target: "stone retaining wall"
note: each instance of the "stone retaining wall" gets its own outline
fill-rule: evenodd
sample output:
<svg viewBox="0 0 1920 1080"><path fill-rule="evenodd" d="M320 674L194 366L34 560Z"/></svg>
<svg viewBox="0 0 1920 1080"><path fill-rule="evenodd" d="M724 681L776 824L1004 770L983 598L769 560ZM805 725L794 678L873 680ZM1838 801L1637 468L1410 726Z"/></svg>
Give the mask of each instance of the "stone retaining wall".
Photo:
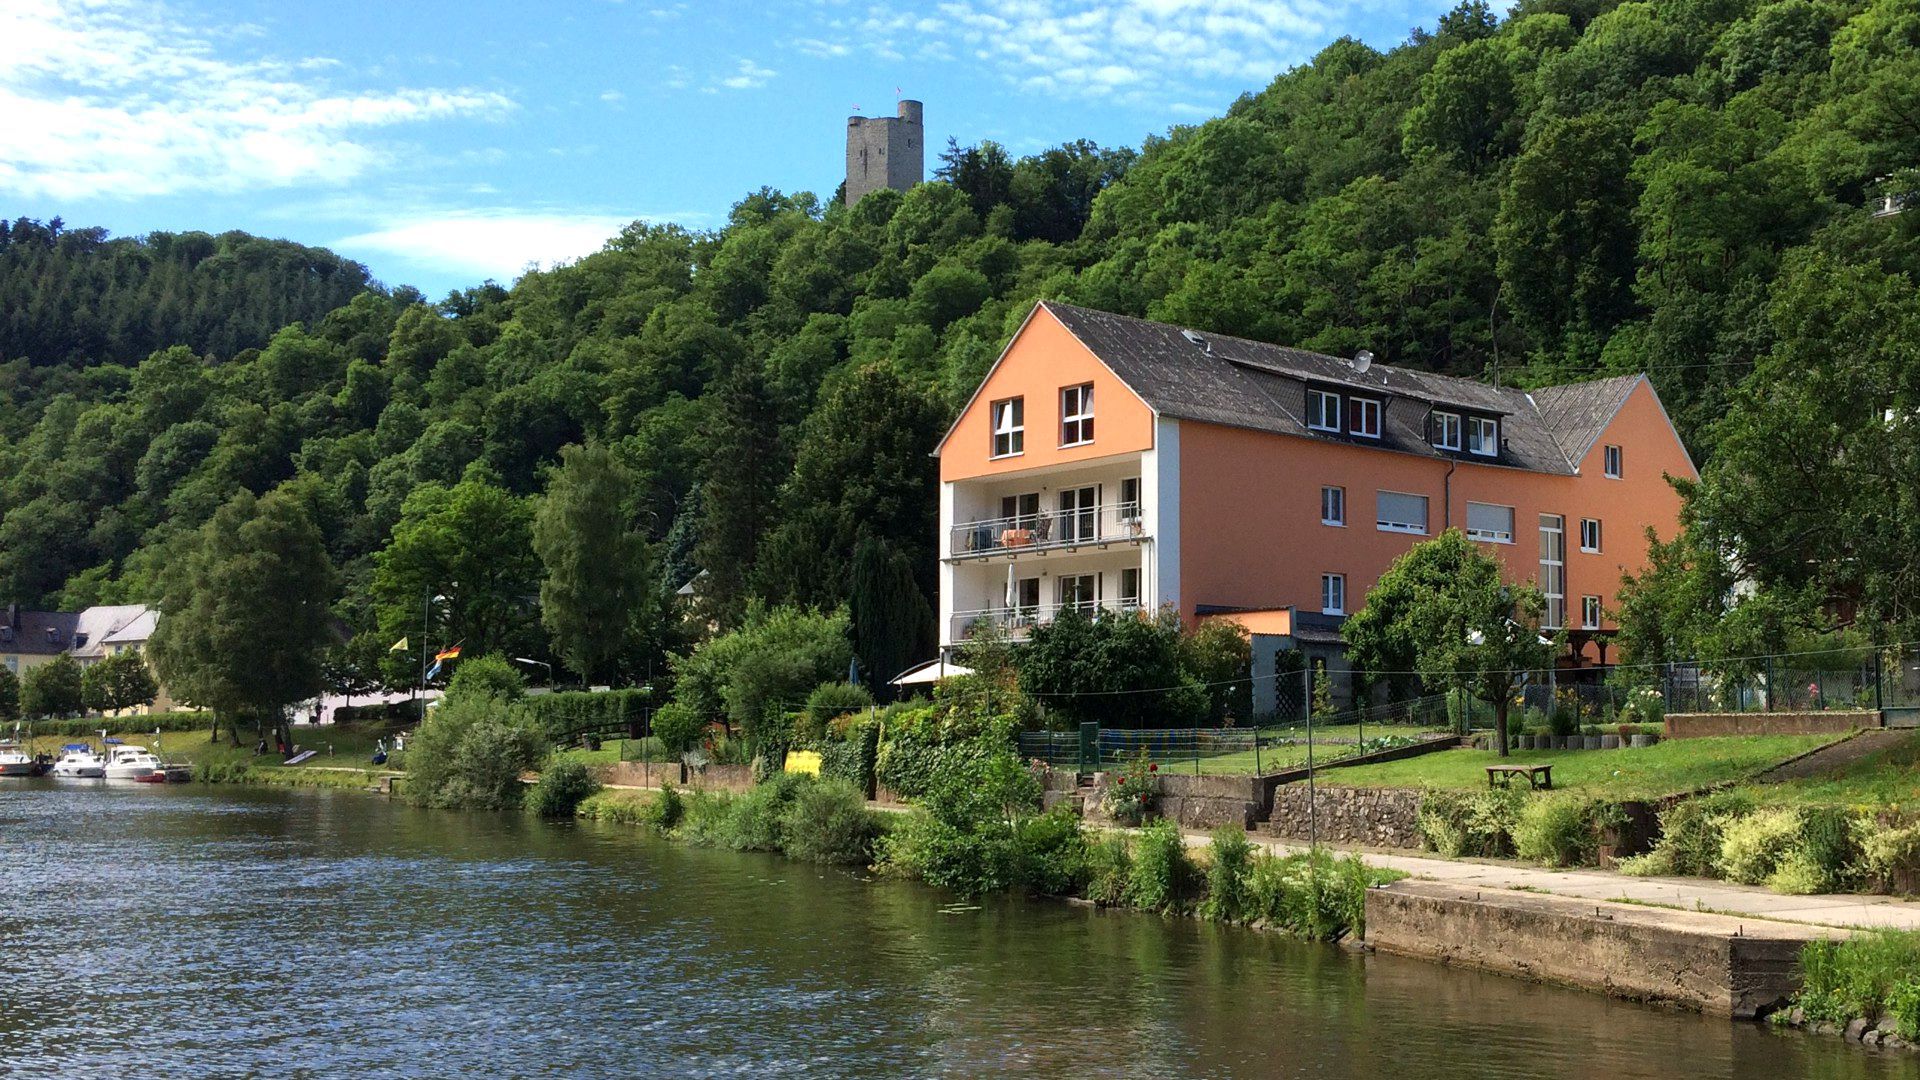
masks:
<svg viewBox="0 0 1920 1080"><path fill-rule="evenodd" d="M1422 793L1408 789L1334 787L1317 783L1311 804L1305 783L1289 784L1275 791L1265 831L1280 838L1306 840L1315 834L1320 841L1378 847L1417 849L1422 845L1416 822ZM1310 805L1317 820L1310 820Z"/></svg>
<svg viewBox="0 0 1920 1080"><path fill-rule="evenodd" d="M1378 950L1602 992L1616 997L1674 1005L1722 1017L1755 1018L1781 1007L1800 986L1799 951L1808 940L1847 937L1847 931L1755 919L1618 904L1542 894L1407 880L1366 892L1366 941Z"/></svg>
<svg viewBox="0 0 1920 1080"><path fill-rule="evenodd" d="M1665 716L1666 737L1677 738L1747 735L1805 734L1840 734L1863 728L1882 727L1882 716L1877 710L1840 711L1733 713L1676 713Z"/></svg>
<svg viewBox="0 0 1920 1080"><path fill-rule="evenodd" d="M710 765L694 773L679 763L622 762L592 766L590 771L601 783L622 786L655 787L668 783L691 789L743 793L753 786L751 765Z"/></svg>

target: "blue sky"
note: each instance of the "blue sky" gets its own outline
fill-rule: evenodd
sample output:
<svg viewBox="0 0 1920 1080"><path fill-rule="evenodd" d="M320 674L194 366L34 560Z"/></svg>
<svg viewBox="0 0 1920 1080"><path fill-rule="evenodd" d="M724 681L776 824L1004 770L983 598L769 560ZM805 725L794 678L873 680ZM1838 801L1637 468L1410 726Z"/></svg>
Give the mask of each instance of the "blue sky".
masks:
<svg viewBox="0 0 1920 1080"><path fill-rule="evenodd" d="M929 144L996 138L1019 155L1080 136L1115 146L1210 116L1344 33L1385 48L1452 5L1444 0L970 0L884 6L849 0L770 0L760 3L601 0L443 4L341 0L296 4L200 0L0 0L0 213L106 226L116 233L237 228L331 247L370 266L384 282L416 284L431 294L586 253L634 217L712 227L740 196L763 185L830 195L839 181L847 114L892 115L897 92L925 101Z"/></svg>

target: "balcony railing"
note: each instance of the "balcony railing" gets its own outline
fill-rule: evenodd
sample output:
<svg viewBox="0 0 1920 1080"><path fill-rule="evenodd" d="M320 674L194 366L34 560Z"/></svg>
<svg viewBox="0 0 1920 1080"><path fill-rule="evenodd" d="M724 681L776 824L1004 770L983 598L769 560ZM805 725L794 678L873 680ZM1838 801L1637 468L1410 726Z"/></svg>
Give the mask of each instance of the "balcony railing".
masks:
<svg viewBox="0 0 1920 1080"><path fill-rule="evenodd" d="M1108 601L1005 607L957 612L952 615L952 641L964 640L976 627L995 627L1013 638L1023 636L1035 626L1051 622L1067 609L1076 609L1090 616L1100 612L1137 612L1143 608L1138 600L1117 599Z"/></svg>
<svg viewBox="0 0 1920 1080"><path fill-rule="evenodd" d="M954 525L951 529L950 556L955 559L1068 548L1141 540L1146 536L1140 504L1136 503L1098 504L1072 510L1049 510L1036 513L994 518Z"/></svg>

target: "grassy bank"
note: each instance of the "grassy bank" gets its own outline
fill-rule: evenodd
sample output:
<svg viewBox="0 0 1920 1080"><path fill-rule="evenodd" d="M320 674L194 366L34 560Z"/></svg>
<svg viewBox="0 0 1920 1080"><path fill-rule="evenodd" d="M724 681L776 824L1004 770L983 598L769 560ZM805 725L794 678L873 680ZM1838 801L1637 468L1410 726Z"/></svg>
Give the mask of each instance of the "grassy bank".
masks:
<svg viewBox="0 0 1920 1080"><path fill-rule="evenodd" d="M318 754L299 765L287 766L277 753L258 754L253 744L234 746L227 739L211 737L206 730L163 732L156 736L151 730L112 731L113 719L102 721L110 735L128 744L145 746L167 761L192 766L197 782L252 783L286 786L357 788L372 787L380 776L397 770L398 760L391 762L392 768L372 766L371 759L377 742L384 737L391 744L393 731L386 726L336 725L295 725L292 730L293 743ZM84 741L98 745L97 734L91 737L37 736L29 741L32 751L57 755L64 744ZM130 718L117 723L136 724L140 718Z"/></svg>
<svg viewBox="0 0 1920 1080"><path fill-rule="evenodd" d="M1753 792L1758 801L1768 805L1833 806L1869 807L1879 809L1920 811L1920 732L1916 732L1903 740L1867 755L1825 776L1754 785Z"/></svg>
<svg viewBox="0 0 1920 1080"><path fill-rule="evenodd" d="M1779 1022L1814 1026L1847 1033L1871 1044L1920 1043L1920 932L1883 931L1859 934L1845 941L1812 942L1802 951L1801 962L1805 982L1791 1009L1775 1016Z"/></svg>
<svg viewBox="0 0 1920 1080"><path fill-rule="evenodd" d="M1514 751L1503 759L1491 750L1457 749L1404 760L1342 769L1330 782L1346 786L1448 789L1487 788L1486 766L1497 764L1551 764L1554 789L1613 799L1641 799L1698 790L1712 785L1742 781L1769 767L1838 739L1831 735L1784 735L1665 740L1650 747L1620 750L1546 751Z"/></svg>

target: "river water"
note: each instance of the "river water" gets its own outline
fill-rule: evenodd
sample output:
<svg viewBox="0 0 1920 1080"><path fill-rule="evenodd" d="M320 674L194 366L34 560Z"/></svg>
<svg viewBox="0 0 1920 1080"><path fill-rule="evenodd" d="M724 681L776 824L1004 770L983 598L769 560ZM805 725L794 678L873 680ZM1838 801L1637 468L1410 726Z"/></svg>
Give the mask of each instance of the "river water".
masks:
<svg viewBox="0 0 1920 1080"><path fill-rule="evenodd" d="M1256 1077L1920 1077L1920 1059L1867 1052L1824 1039L1609 1001L1596 996L1242 931L1052 903L1002 900L971 908L935 890L757 856L691 849L626 828L418 810L360 793L8 781L0 791L0 1075L73 1077L690 1075Z"/></svg>

